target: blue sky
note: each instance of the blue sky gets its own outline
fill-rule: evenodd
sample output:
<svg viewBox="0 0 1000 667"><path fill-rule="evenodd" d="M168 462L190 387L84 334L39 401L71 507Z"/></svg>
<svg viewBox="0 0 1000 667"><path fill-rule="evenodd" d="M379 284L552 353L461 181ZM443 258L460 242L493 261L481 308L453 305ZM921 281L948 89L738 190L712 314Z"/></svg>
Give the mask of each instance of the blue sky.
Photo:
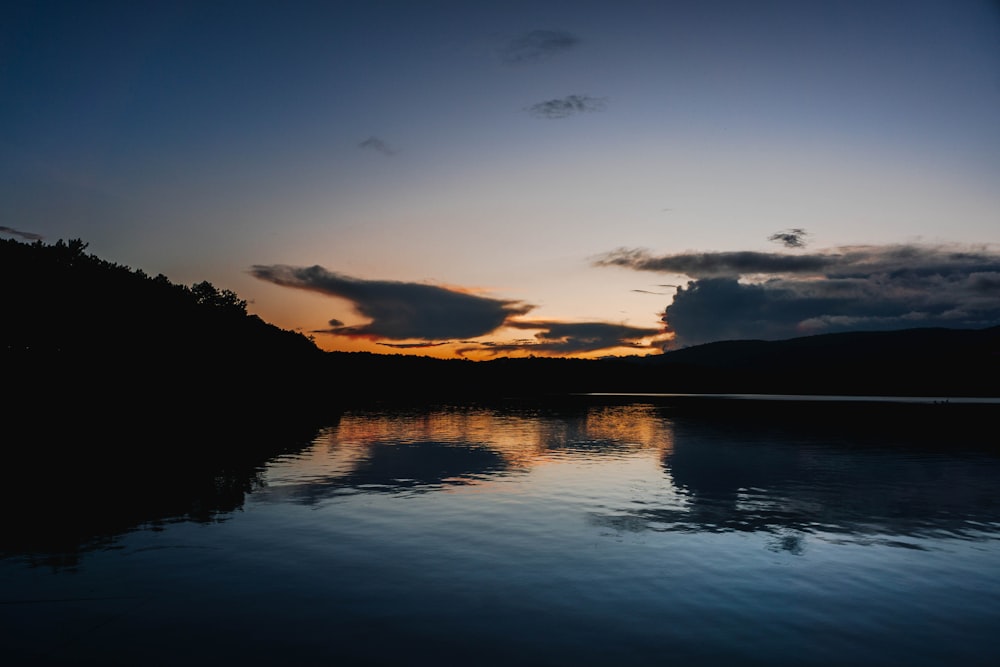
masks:
<svg viewBox="0 0 1000 667"><path fill-rule="evenodd" d="M205 278L250 300L252 311L281 326L313 333L322 347L442 355L655 353L668 341L680 346L723 337L781 337L829 331L928 325L983 326L1000 323L1000 13L997 3L976 1L706 2L456 2L13 2L0 9L0 234L84 239L99 256L188 284ZM774 270L776 255L815 257L810 271ZM691 269L693 256L722 268L705 274ZM726 258L738 252L759 253L758 261L733 263ZM797 244L770 237L793 229Z"/></svg>

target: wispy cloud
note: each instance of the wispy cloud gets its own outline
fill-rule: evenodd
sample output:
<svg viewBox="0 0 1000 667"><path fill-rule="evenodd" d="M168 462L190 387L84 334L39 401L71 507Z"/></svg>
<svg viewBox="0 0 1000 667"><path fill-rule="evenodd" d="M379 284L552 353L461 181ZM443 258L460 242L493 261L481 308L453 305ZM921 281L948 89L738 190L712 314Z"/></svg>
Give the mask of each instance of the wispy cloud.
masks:
<svg viewBox="0 0 1000 667"><path fill-rule="evenodd" d="M44 238L42 235L34 233L22 231L5 226L0 226L0 233L16 236L26 240L43 240Z"/></svg>
<svg viewBox="0 0 1000 667"><path fill-rule="evenodd" d="M656 256L644 250L621 249L600 257L594 264L689 276L692 280L678 290L664 314L664 321L675 334L677 344L690 345L714 340L751 338L778 339L813 333L868 329L880 330L927 326L974 328L1000 325L1000 251L987 247L972 248L940 245L901 244L881 246L841 246L824 251L798 255L756 252L724 252L684 253Z"/></svg>
<svg viewBox="0 0 1000 667"><path fill-rule="evenodd" d="M393 156L397 151L391 147L383 140L375 136L370 136L370 137L359 143L357 147L367 150L374 151L386 156Z"/></svg>
<svg viewBox="0 0 1000 667"><path fill-rule="evenodd" d="M632 289L631 292L652 295L664 296L667 295L672 294L672 292L668 292L656 291L641 289ZM658 285L661 287L667 287L671 288L675 290L681 286L678 285Z"/></svg>
<svg viewBox="0 0 1000 667"><path fill-rule="evenodd" d="M566 31L550 30L534 30L514 38L500 50L500 56L502 61L508 64L515 65L537 63L548 59L553 56L575 48L581 41L578 37Z"/></svg>
<svg viewBox="0 0 1000 667"><path fill-rule="evenodd" d="M271 283L320 293L350 301L358 314L371 320L367 324L347 326L336 320L331 320L331 327L317 332L337 335L394 341L424 341L425 347L435 342L478 337L492 332L507 323L508 318L528 313L533 307L520 301L489 298L439 286L420 283L360 279L329 271L321 266L297 267L282 265L258 265L251 268L251 275Z"/></svg>
<svg viewBox="0 0 1000 667"><path fill-rule="evenodd" d="M597 98L586 95L579 95L573 94L565 97L548 100L530 106L525 109L530 115L540 118L549 119L560 119L581 113L603 111L606 107L607 98Z"/></svg>

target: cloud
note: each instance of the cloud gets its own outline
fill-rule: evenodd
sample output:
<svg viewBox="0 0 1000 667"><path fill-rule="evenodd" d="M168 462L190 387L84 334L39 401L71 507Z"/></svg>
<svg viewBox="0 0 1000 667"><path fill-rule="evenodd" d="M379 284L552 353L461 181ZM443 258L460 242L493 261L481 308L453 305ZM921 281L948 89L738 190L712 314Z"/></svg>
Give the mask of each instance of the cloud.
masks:
<svg viewBox="0 0 1000 667"><path fill-rule="evenodd" d="M0 233L17 236L26 240L43 240L44 236L34 233L21 231L19 230L4 226L0 226Z"/></svg>
<svg viewBox="0 0 1000 667"><path fill-rule="evenodd" d="M790 255L750 251L686 253L656 257L641 249L619 249L601 256L593 263L597 266L618 266L637 270L667 273L703 278L765 273L817 273L822 271L834 261L831 257L823 255Z"/></svg>
<svg viewBox="0 0 1000 667"><path fill-rule="evenodd" d="M689 345L725 339L779 339L809 334L856 330L883 330L928 326L976 328L1000 325L1000 252L986 247L977 248L904 244L881 246L844 246L804 255L752 252L684 253L656 257L643 250L621 249L598 258L596 266L619 266L637 270L689 275L693 279L677 291L671 304L665 309L663 321L676 336L676 344Z"/></svg>
<svg viewBox="0 0 1000 667"><path fill-rule="evenodd" d="M347 326L336 320L331 320L331 328L316 332L345 336L402 341L422 340L426 343L481 336L490 333L507 323L508 318L529 312L533 307L518 301L489 298L429 284L360 279L329 271L320 266L298 267L283 265L256 265L249 271L254 277L279 285L317 292L350 301L357 313L371 320L367 324Z"/></svg>
<svg viewBox="0 0 1000 667"><path fill-rule="evenodd" d="M544 320L510 320L506 326L524 330L538 330L534 337L506 342L475 343L491 350L494 354L502 352L524 352L562 355L615 349L624 347L658 353L660 348L642 340L665 335L663 328L644 328L605 322L568 322ZM470 351L474 348L466 348L458 353Z"/></svg>
<svg viewBox="0 0 1000 667"><path fill-rule="evenodd" d="M435 347L449 344L449 341L429 342L431 341L421 341L423 342L409 343L395 343L379 342L376 344L392 348L401 349L424 348Z"/></svg>
<svg viewBox="0 0 1000 667"><path fill-rule="evenodd" d="M602 111L606 106L606 98L597 98L586 95L574 95L553 99L537 103L525 109L530 115L540 118L551 119L562 119L580 113Z"/></svg>
<svg viewBox="0 0 1000 667"><path fill-rule="evenodd" d="M666 292L656 291L641 289L632 289L631 292L645 294L663 296L668 295L673 293L671 292ZM673 285L665 284L663 285L657 285L660 287L668 287L676 290L676 289L680 287L679 285Z"/></svg>
<svg viewBox="0 0 1000 667"><path fill-rule="evenodd" d="M808 234L803 228L792 228L777 232L768 237L769 241L780 243L786 247L791 248L803 248L807 245L804 239Z"/></svg>
<svg viewBox="0 0 1000 667"><path fill-rule="evenodd" d="M581 40L570 32L551 30L534 30L512 39L500 52L501 61L513 65L537 63L548 59L555 55L569 50L577 46Z"/></svg>
<svg viewBox="0 0 1000 667"><path fill-rule="evenodd" d="M371 135L370 137L359 143L357 147L367 150L371 150L382 154L386 156L393 156L397 151L389 146L386 142L379 138Z"/></svg>

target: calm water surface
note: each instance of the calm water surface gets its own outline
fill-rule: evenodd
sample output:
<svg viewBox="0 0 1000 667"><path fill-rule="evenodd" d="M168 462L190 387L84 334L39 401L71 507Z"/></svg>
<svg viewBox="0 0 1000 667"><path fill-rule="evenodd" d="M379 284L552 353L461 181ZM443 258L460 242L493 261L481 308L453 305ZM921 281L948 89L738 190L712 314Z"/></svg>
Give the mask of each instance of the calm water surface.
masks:
<svg viewBox="0 0 1000 667"><path fill-rule="evenodd" d="M345 413L302 451L274 459L258 475L241 508L200 523L187 521L142 526L92 547L67 566L21 552L0 559L0 635L5 664L404 664L639 665L684 664L1000 664L1000 460L994 450L969 445L961 434L939 443L840 428L834 420L795 426L778 421L681 416L661 406L638 402L567 409L463 407Z"/></svg>

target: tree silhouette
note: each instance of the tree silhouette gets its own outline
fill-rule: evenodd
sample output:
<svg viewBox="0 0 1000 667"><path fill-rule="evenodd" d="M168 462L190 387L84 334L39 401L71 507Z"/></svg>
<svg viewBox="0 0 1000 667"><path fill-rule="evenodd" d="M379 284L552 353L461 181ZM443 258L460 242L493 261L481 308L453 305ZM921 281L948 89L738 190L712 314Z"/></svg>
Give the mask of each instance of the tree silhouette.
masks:
<svg viewBox="0 0 1000 667"><path fill-rule="evenodd" d="M228 312L246 314L247 301L239 298L234 291L227 289L220 290L207 280L192 285L191 290L195 297L198 304L215 308Z"/></svg>

